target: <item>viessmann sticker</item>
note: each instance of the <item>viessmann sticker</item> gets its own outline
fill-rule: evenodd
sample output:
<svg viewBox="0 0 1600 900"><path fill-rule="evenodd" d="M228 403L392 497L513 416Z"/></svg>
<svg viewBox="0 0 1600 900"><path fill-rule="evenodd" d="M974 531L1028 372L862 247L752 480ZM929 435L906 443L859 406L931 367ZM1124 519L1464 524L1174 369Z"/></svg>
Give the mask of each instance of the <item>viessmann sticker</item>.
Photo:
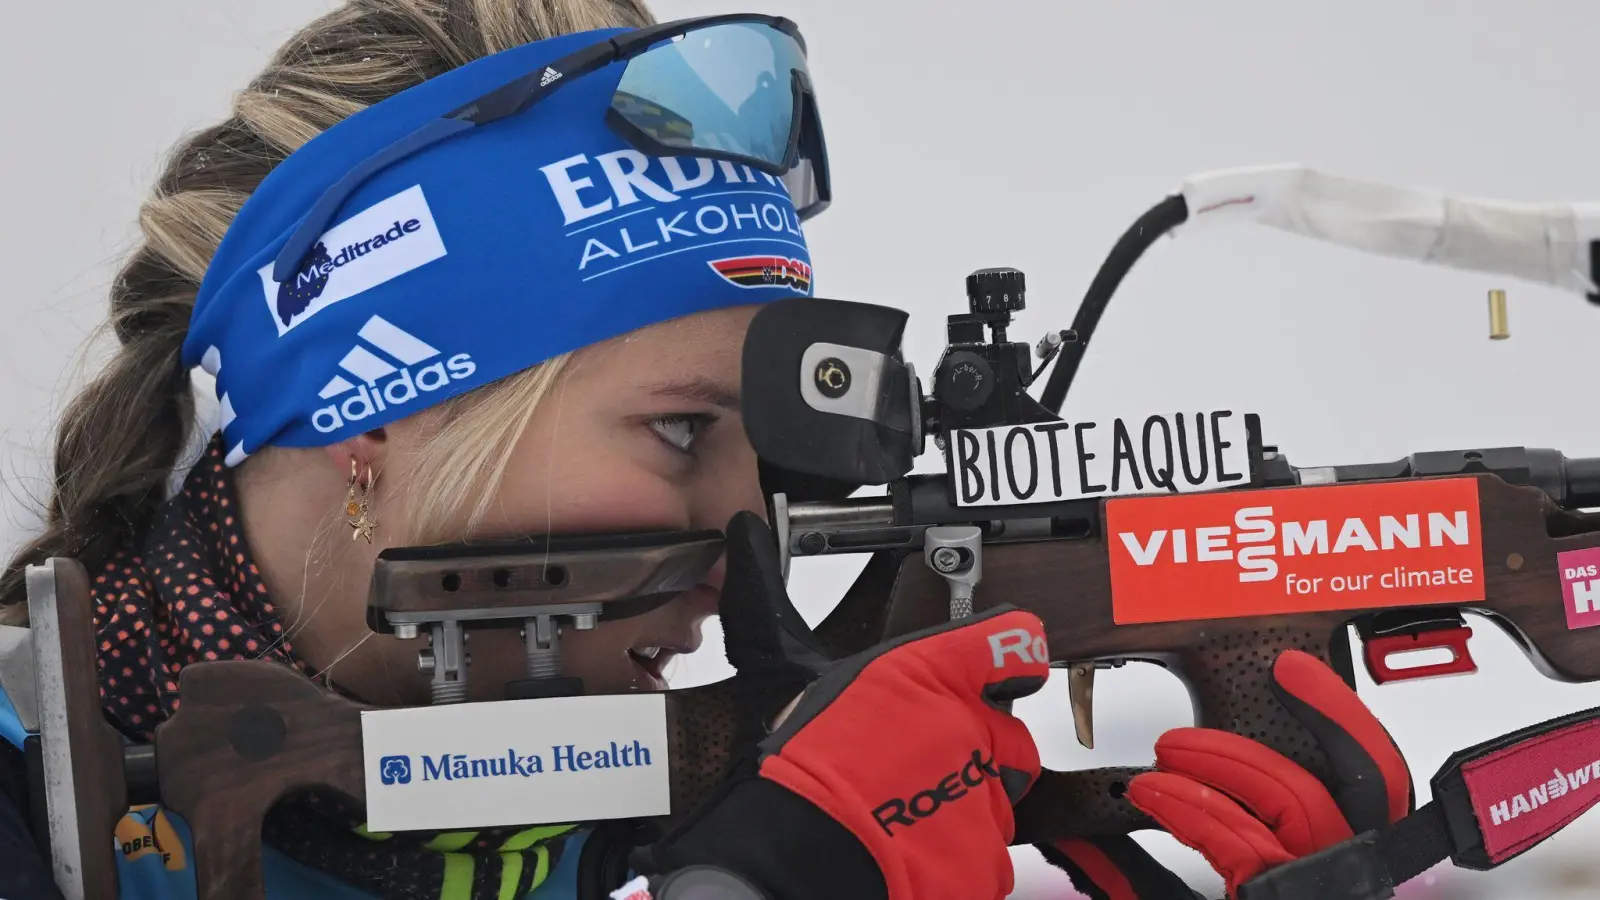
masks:
<svg viewBox="0 0 1600 900"><path fill-rule="evenodd" d="M1105 503L1115 623L1131 624L1399 606L1474 603L1485 597L1477 479L1465 478L1113 499Z"/></svg>

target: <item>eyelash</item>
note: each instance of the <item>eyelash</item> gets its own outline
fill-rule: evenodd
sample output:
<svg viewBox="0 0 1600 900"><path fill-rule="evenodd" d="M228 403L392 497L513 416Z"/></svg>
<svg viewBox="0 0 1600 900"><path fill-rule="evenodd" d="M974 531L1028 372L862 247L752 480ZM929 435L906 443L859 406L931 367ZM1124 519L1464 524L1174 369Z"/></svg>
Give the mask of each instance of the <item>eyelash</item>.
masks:
<svg viewBox="0 0 1600 900"><path fill-rule="evenodd" d="M685 455L693 455L695 441L703 437L705 432L716 421L714 416L696 413L683 413L656 417L648 423L659 439L672 449ZM693 429L686 448L662 433L661 428L687 424Z"/></svg>

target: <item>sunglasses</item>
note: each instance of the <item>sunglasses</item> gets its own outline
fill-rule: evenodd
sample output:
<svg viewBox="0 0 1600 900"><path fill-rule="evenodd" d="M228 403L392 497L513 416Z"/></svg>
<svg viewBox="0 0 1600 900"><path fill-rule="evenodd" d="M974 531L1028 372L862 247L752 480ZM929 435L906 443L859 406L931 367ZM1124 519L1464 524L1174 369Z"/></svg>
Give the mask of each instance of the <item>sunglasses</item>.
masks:
<svg viewBox="0 0 1600 900"><path fill-rule="evenodd" d="M690 155L746 165L781 179L802 221L822 212L832 201L826 151L803 39L796 24L786 18L756 14L722 14L668 22L602 40L522 76L426 124L361 162L330 188L319 199L275 259L273 279L288 282L351 195L375 173L426 148L467 131L525 111L575 79L626 59L627 64L604 117L610 128L639 151L654 156Z"/></svg>

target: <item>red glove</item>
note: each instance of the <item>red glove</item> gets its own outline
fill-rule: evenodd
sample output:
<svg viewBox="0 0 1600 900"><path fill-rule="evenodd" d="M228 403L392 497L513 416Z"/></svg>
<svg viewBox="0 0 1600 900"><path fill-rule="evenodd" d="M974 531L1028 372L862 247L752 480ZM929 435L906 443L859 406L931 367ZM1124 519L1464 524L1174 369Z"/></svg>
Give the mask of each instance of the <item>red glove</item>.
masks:
<svg viewBox="0 0 1600 900"><path fill-rule="evenodd" d="M648 850L634 867L661 897L673 873L705 865L736 874L775 900L840 897L856 900L1002 900L1015 884L1008 847L1015 834L1013 807L1038 779L1042 762L1024 723L1010 714L1013 699L1039 691L1050 673L1042 623L1033 613L1001 607L970 618L905 636L840 660L829 660L785 595L772 534L755 515L741 514L728 525L728 572L719 611L742 705L765 723L802 688L805 692L774 732L764 737L705 808Z"/></svg>
<svg viewBox="0 0 1600 900"><path fill-rule="evenodd" d="M1310 654L1290 650L1277 659L1272 673L1277 698L1313 733L1329 761L1333 784L1325 785L1286 757L1250 739L1213 729L1181 728L1166 732L1156 745L1156 771L1132 779L1127 798L1185 845L1199 851L1225 879L1229 897L1237 897L1238 887L1266 870L1399 820L1414 809L1411 771L1382 725L1337 674ZM1096 900L1166 900L1173 897L1198 897L1128 837L1071 841L1040 848L1049 860L1070 873L1078 889Z"/></svg>

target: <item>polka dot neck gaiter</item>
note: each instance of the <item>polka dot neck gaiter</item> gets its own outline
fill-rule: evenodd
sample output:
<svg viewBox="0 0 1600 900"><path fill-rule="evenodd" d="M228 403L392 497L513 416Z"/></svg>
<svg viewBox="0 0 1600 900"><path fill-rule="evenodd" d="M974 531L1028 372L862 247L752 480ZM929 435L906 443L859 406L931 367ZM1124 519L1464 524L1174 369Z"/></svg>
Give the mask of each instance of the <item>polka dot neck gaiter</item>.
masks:
<svg viewBox="0 0 1600 900"><path fill-rule="evenodd" d="M186 665L219 659L265 659L293 667L311 679L318 674L294 653L282 612L270 598L246 543L238 503L220 436L212 441L145 540L120 548L100 568L89 567L97 630L100 694L105 714L118 729L134 740L149 741L156 727L180 707L179 676ZM378 898L494 900L519 897L542 882L559 859L564 839L575 826L485 829L471 832L379 834L366 831L362 806L330 790L312 790L284 799L263 822L263 840L295 861L334 876Z"/></svg>

